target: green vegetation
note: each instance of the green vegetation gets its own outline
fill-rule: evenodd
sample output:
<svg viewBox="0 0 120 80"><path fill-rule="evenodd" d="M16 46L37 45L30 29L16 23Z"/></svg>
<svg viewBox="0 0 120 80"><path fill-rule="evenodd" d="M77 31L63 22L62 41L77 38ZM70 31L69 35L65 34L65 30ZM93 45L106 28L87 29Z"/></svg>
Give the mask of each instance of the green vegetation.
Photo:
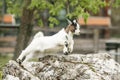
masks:
<svg viewBox="0 0 120 80"><path fill-rule="evenodd" d="M86 21L89 16L89 12L91 13L95 13L99 12L99 10L103 7L111 5L110 6L118 7L120 5L120 1L118 0L112 1L112 0L108 2L105 0L31 0L30 5L29 4L28 9L34 9L34 18L40 19L39 20L38 22L41 26L43 22L41 18L38 18L38 15L39 17L42 12L43 14L45 10L48 10L49 18L50 19L48 19L50 23L49 26L54 26L55 23L56 25L60 23L59 22L57 18L57 17L61 10L65 9L66 10L66 14L65 17L70 18L70 19L76 17L74 18L80 17L84 17L85 21ZM26 2L27 1L21 0L6 0L7 4L8 7L7 12L10 13L14 14L18 16L21 16L22 10Z"/></svg>
<svg viewBox="0 0 120 80"><path fill-rule="evenodd" d="M2 56L4 55L0 55L0 80L2 80L2 70L5 65L5 64L12 58L7 55Z"/></svg>
<svg viewBox="0 0 120 80"><path fill-rule="evenodd" d="M118 34L112 34L111 36L114 38L120 38L120 35Z"/></svg>
<svg viewBox="0 0 120 80"><path fill-rule="evenodd" d="M41 18L40 17L41 13L44 13L45 10L47 10L49 15L49 18L48 19L50 23L49 26L52 27L53 27L55 23L55 25L59 24L58 18L57 18L59 15L60 11L64 9L65 11L66 9L66 13L65 17L70 19L73 18L84 17L85 21L86 21L89 16L89 12L96 13L103 7L106 6L106 1L100 0L81 0L83 1L77 0L30 0L30 6L29 4L28 9L33 9L34 13L34 19L39 19L38 23L39 23L41 26L43 22ZM16 16L21 16L23 12L22 12L24 7L27 2L28 1L20 0L6 0L7 6L8 7L7 12L13 14L18 15Z"/></svg>
<svg viewBox="0 0 120 80"><path fill-rule="evenodd" d="M0 54L0 70L2 70L2 67L12 58L6 55L2 56L4 55L1 56Z"/></svg>

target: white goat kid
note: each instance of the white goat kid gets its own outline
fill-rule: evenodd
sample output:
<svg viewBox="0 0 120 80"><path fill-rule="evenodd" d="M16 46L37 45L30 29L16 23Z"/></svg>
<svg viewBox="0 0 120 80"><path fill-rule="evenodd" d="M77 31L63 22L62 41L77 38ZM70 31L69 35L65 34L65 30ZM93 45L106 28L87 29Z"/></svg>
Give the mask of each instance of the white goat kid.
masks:
<svg viewBox="0 0 120 80"><path fill-rule="evenodd" d="M36 34L33 40L28 46L25 50L23 50L19 57L18 56L17 62L21 63L23 60L25 61L28 61L32 56L29 55L34 54L37 52L44 54L49 54L50 52L54 53L53 52L57 53L56 52L63 50L63 53L66 55L72 52L73 50L74 41L73 40L73 36L74 34L79 35L80 33L80 27L76 20L71 21L69 20L68 19L69 25L65 28L64 28L54 35L52 36L43 36L43 32L42 34L41 32ZM23 59L25 58L25 60ZM30 57L27 57L28 56Z"/></svg>

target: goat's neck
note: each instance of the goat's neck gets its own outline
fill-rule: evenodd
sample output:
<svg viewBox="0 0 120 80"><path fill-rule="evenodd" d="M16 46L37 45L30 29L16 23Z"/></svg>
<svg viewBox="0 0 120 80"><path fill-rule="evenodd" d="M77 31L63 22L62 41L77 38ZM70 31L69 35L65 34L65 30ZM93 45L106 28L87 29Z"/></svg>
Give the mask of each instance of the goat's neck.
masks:
<svg viewBox="0 0 120 80"><path fill-rule="evenodd" d="M70 25L68 25L65 29L66 33L72 37L73 37L73 34L71 30L70 29Z"/></svg>
<svg viewBox="0 0 120 80"><path fill-rule="evenodd" d="M68 25L65 29L66 33L69 33L70 31L70 25Z"/></svg>

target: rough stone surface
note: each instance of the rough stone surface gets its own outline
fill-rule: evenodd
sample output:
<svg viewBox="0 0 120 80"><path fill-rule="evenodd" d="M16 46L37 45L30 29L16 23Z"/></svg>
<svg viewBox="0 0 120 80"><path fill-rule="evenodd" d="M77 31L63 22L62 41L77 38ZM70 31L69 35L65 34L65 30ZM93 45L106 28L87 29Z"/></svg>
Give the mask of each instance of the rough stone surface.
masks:
<svg viewBox="0 0 120 80"><path fill-rule="evenodd" d="M27 62L22 64L22 66L19 65L19 64L12 60L10 60L8 64L7 63L3 70L3 80L120 80L120 65L112 59L110 55L106 53L99 53L97 54L89 54L85 55L81 54L72 54L67 56L63 55L49 55L42 58L41 58L39 62Z"/></svg>

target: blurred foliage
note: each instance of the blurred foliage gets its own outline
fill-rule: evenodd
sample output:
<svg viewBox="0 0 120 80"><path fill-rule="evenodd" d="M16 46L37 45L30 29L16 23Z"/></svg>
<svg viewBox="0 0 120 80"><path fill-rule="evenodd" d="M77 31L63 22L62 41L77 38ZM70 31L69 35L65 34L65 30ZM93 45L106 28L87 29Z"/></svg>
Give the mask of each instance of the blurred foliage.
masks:
<svg viewBox="0 0 120 80"><path fill-rule="evenodd" d="M0 7L2 7L2 2L0 2ZM1 1L2 0L0 0L0 1Z"/></svg>
<svg viewBox="0 0 120 80"><path fill-rule="evenodd" d="M2 11L2 4L1 0L0 1L0 9L1 7L0 12L3 12ZM1 18L2 13L0 13L0 20Z"/></svg>
<svg viewBox="0 0 120 80"><path fill-rule="evenodd" d="M0 55L0 72L5 65L12 57L11 57L7 55Z"/></svg>
<svg viewBox="0 0 120 80"><path fill-rule="evenodd" d="M55 16L59 14L59 12L63 9L65 9L67 13L66 16L66 18L73 19L73 18L84 17L85 22L86 22L88 17L89 17L89 15L88 11L92 11L93 13L97 13L100 8L100 7L104 7L106 4L104 1L100 0L80 0L82 1L78 0L40 0L42 1L36 0L32 0L30 7L29 5L30 10L32 8L36 8L40 10L41 11L45 10L43 9L48 9L49 11L49 15L50 15L49 19L50 23L50 27L53 27L55 23L57 25L58 23L59 25L59 23Z"/></svg>
<svg viewBox="0 0 120 80"><path fill-rule="evenodd" d="M0 80L2 80L2 71L0 71Z"/></svg>
<svg viewBox="0 0 120 80"><path fill-rule="evenodd" d="M111 5L116 8L120 7L120 0L113 0L112 2L111 0ZM114 3L114 4L113 5L113 3Z"/></svg>
<svg viewBox="0 0 120 80"><path fill-rule="evenodd" d="M7 6L7 12L13 14L15 14L17 16L21 16L23 4L23 0L6 0Z"/></svg>
<svg viewBox="0 0 120 80"><path fill-rule="evenodd" d="M34 19L39 17L38 16L38 15L43 12L47 9L49 13L49 19L48 19L50 23L50 26L53 27L55 23L56 24L59 24L59 22L56 17L62 9L65 9L67 14L66 13L66 18L73 19L71 18L75 18L84 17L84 20L87 21L87 19L89 16L89 12L96 13L100 10L99 9L107 5L112 5L116 7L120 6L120 0L110 0L108 4L106 4L105 0L31 0L31 4L27 7L30 9L35 9L34 12L35 10L34 15L35 15ZM6 0L8 9L7 12L9 13L13 13L17 15L17 16L21 16L22 11L24 3L25 3L24 0ZM42 20L41 17L39 21L38 21L40 25L44 25L42 24Z"/></svg>
<svg viewBox="0 0 120 80"><path fill-rule="evenodd" d="M11 58L10 56L6 55L0 55L0 80L2 80L2 72L3 74L2 70L3 68L6 64Z"/></svg>

